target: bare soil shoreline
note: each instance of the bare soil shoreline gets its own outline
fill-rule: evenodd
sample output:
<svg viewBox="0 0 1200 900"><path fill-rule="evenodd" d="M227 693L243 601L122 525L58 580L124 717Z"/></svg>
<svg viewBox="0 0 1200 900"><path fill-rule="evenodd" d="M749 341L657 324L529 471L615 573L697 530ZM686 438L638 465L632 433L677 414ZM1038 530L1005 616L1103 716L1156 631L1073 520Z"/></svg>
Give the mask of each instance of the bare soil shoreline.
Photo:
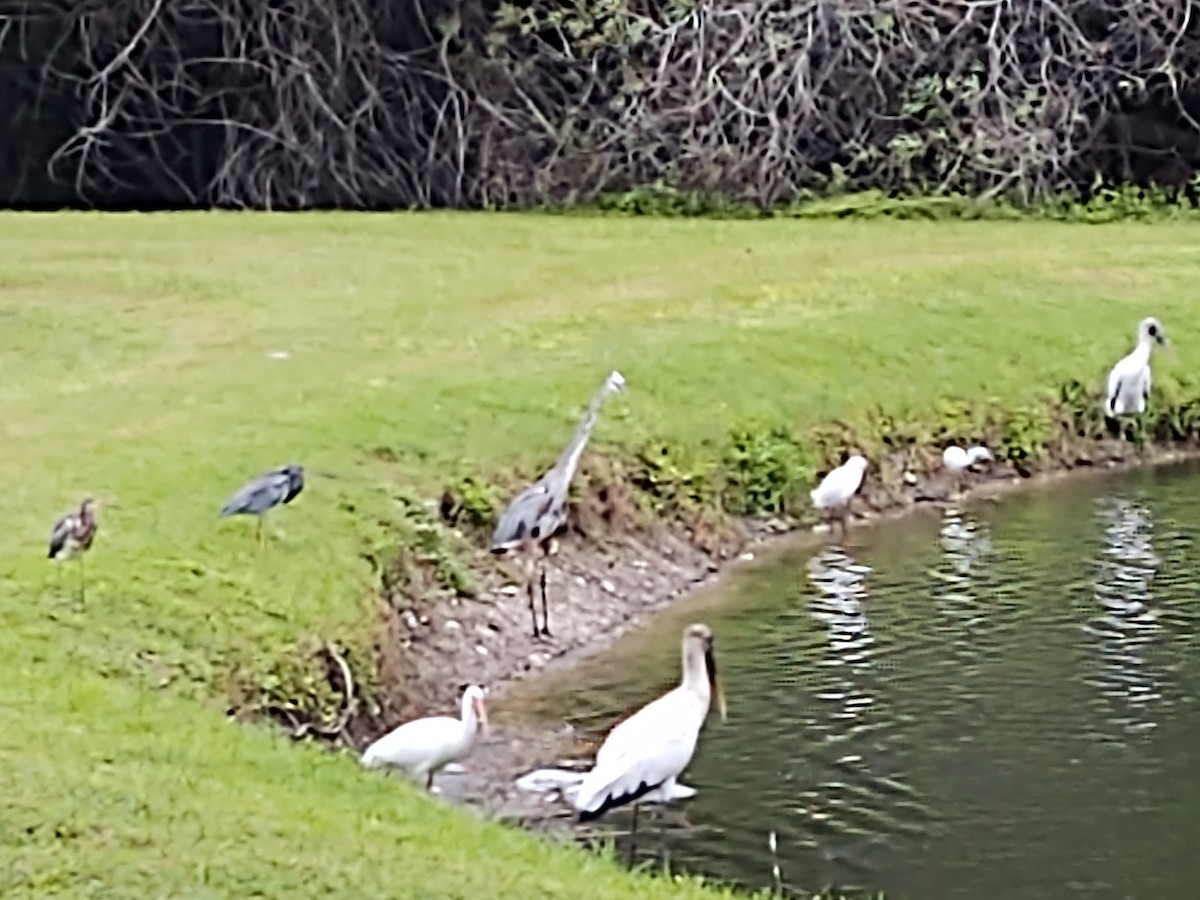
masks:
<svg viewBox="0 0 1200 900"><path fill-rule="evenodd" d="M564 539L550 570L550 613L553 639L532 639L526 598L517 585L497 572L484 574L485 586L476 599L448 598L420 609L382 604L386 627L380 655L384 683L404 685L404 696L393 698L363 742L410 716L455 711L462 684L470 681L487 685L494 705L502 707L507 690L519 682L543 678L549 690L552 676L605 649L661 611L714 583L741 560L771 555L801 539L824 540L822 532L801 521L781 518L764 521L740 521L719 535L698 535L678 523L663 523L655 529L609 530L600 541ZM577 734L565 723L501 722L481 741L461 773L439 775L440 792L453 802L476 808L487 815L543 830L566 830L565 810L550 797L518 791L514 779L534 767L587 761L600 735ZM1045 484L1068 475L1178 462L1197 457L1200 448L1188 444L1140 448L1126 441L1096 441L1049 456L1035 471L1000 461L970 476L962 499L994 497L1009 490ZM854 507L851 529L891 521L919 509L940 508L951 499L952 484L940 465L940 453L907 449L873 464ZM596 512L584 509L585 521Z"/></svg>

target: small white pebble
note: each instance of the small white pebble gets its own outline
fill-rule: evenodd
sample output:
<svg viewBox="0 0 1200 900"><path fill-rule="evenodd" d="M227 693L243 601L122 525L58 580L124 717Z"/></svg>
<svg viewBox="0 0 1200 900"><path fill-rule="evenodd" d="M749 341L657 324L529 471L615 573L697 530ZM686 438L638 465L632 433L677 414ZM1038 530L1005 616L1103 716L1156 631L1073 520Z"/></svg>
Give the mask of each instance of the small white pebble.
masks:
<svg viewBox="0 0 1200 900"><path fill-rule="evenodd" d="M739 557L740 560L747 561L752 561L755 557L754 552L747 551L742 553Z"/></svg>
<svg viewBox="0 0 1200 900"><path fill-rule="evenodd" d="M453 631L460 630L462 626L458 621L454 620L449 620L445 622L445 629Z"/></svg>
<svg viewBox="0 0 1200 900"><path fill-rule="evenodd" d="M503 595L508 596L514 596L518 594L519 590L518 586L511 584L507 584L501 588L499 592Z"/></svg>
<svg viewBox="0 0 1200 900"><path fill-rule="evenodd" d="M481 645L476 645L475 650L479 656L487 656L489 652L487 648Z"/></svg>
<svg viewBox="0 0 1200 900"><path fill-rule="evenodd" d="M615 584L606 579L602 580L600 585L603 590L608 593L612 594L616 592Z"/></svg>
<svg viewBox="0 0 1200 900"><path fill-rule="evenodd" d="M906 471L903 476L903 481L907 484L911 486L916 484L918 480L917 476L910 471Z"/></svg>
<svg viewBox="0 0 1200 900"><path fill-rule="evenodd" d="M287 351L273 351L269 353L269 358L276 360L281 360L288 359L291 354Z"/></svg>

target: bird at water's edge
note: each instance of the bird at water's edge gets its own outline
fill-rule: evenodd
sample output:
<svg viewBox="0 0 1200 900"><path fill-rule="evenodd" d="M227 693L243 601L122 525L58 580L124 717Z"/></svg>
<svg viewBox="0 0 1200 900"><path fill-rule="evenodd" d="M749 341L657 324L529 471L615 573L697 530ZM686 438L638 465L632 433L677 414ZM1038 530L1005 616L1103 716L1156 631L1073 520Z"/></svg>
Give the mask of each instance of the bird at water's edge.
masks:
<svg viewBox="0 0 1200 900"><path fill-rule="evenodd" d="M1107 418L1114 419L1126 415L1135 414L1140 415L1145 411L1152 384L1150 362L1154 345L1167 346L1169 341L1160 323L1153 317L1146 317L1139 322L1137 334L1137 347L1116 363L1108 375L1105 411Z"/></svg>
<svg viewBox="0 0 1200 900"><path fill-rule="evenodd" d="M613 370L590 402L571 440L551 469L515 497L501 515L491 538L491 552L497 556L515 552L524 556L526 567L526 590L533 627L533 637L549 636L546 561L554 549L554 539L565 526L567 496L571 482L604 400L613 393L624 391L625 379L619 372ZM541 550L540 584L542 604L542 627L538 627L534 595L534 550Z"/></svg>
<svg viewBox="0 0 1200 900"><path fill-rule="evenodd" d="M855 454L849 457L846 462L827 473L817 487L810 492L812 503L817 510L832 517L836 517L841 521L843 537L846 532L846 521L849 511L849 505L862 484L868 463L863 456Z"/></svg>
<svg viewBox="0 0 1200 900"><path fill-rule="evenodd" d="M666 798L690 796L694 791L676 782L691 760L714 693L723 720L726 714L724 695L718 678L711 629L698 622L685 628L682 640L682 677L680 685L643 707L613 728L598 751L594 767L584 776L573 802L580 821L597 819L612 808L640 801L653 793Z"/></svg>
<svg viewBox="0 0 1200 900"><path fill-rule="evenodd" d="M445 716L427 717L404 723L371 744L362 754L361 761L366 768L396 767L419 779L424 777L426 790L431 790L434 774L449 763L459 761L469 755L474 746L479 730L487 728L487 719L484 688L471 684L463 691L460 718Z"/></svg>
<svg viewBox="0 0 1200 900"><path fill-rule="evenodd" d="M236 515L253 515L257 517L257 538L260 546L264 543L263 526L263 516L273 508L290 503L304 488L304 467L297 464L289 464L262 474L245 483L222 507L219 514L220 518Z"/></svg>
<svg viewBox="0 0 1200 900"><path fill-rule="evenodd" d="M83 567L83 557L91 547L98 529L97 509L99 501L89 496L84 498L78 509L63 514L54 523L50 532L48 558L64 561L78 560L80 568L80 600L85 599L85 575Z"/></svg>

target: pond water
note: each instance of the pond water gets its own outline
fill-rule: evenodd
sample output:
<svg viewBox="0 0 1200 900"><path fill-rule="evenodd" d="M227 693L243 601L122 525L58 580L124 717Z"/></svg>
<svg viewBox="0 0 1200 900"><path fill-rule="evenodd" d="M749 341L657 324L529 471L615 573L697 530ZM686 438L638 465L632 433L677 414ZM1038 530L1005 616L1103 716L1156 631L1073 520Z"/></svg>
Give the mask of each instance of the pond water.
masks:
<svg viewBox="0 0 1200 900"><path fill-rule="evenodd" d="M890 900L1191 897L1200 881L1200 666L1197 626L1200 619L1200 468L1179 466L1119 475L1066 480L993 503L976 502L849 535L847 542L795 548L735 579L735 595L689 602L556 684L537 704L542 713L602 731L621 713L654 697L678 679L678 631L689 620L712 625L730 711L726 724L713 711L684 781L700 792L677 809L642 820L636 848L640 860L668 858L670 866L754 888L779 883L787 893L831 888L859 896L884 891ZM628 827L628 815L612 814L613 825Z"/></svg>

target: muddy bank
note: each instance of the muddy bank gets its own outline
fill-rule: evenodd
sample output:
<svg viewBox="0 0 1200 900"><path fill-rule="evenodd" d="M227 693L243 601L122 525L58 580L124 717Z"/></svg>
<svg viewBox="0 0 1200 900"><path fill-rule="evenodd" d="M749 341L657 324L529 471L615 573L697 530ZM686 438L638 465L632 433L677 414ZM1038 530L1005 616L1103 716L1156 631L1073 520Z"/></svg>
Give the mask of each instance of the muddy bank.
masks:
<svg viewBox="0 0 1200 900"><path fill-rule="evenodd" d="M495 706L502 708L506 688L528 678L544 678L601 650L657 612L712 581L740 559L768 555L799 534L814 531L811 513L729 521L719 528L637 516L626 507L624 520L612 510L619 488L608 482L598 486L594 470L585 482L573 532L565 536L550 569L550 610L553 639L532 638L527 601L519 582L497 567L480 571L481 590L476 598L446 596L434 603L412 604L395 597L381 605L386 628L380 643L380 670L385 683L402 688L388 696L361 743L411 716L455 710L462 683L472 681L488 685ZM512 782L529 769L546 765L587 764L601 735L577 733L565 723L532 725L501 720L467 763L465 772L441 776L439 789L447 799L479 808L487 814L540 830L567 831L566 810L553 798L517 791ZM1107 470L1195 457L1198 446L1194 441L1144 446L1125 440L1066 441L1035 461L1002 459L966 477L967 496L986 496L1082 470ZM958 487L941 467L940 448L912 445L874 456L866 480L852 507L851 529L893 519L922 507L938 508L953 499ZM818 528L813 541L830 539Z"/></svg>

